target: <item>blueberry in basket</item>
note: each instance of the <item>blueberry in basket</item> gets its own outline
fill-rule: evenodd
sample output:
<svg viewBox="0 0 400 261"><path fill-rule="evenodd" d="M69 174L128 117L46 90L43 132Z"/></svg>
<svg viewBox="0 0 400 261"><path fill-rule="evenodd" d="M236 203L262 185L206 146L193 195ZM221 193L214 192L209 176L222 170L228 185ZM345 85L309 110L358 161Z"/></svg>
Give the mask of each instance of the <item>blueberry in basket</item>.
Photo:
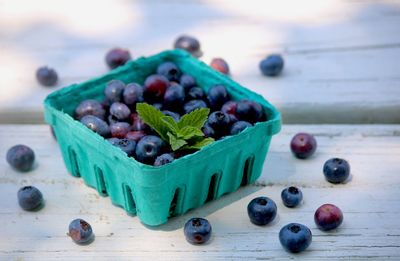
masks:
<svg viewBox="0 0 400 261"><path fill-rule="evenodd" d="M229 136L238 134L260 121L266 120L266 116L260 104L254 101L246 100L232 100L227 88L222 84L216 84L212 86L200 86L194 77L184 72L174 63L170 61L164 61L163 63L156 65L154 71L143 77L143 82L125 82L115 79L108 82L104 87L104 97L103 102L93 99L82 100L74 110L74 117L88 128L105 138L113 145L119 148L129 156L144 164L153 165L159 167L173 162L180 157L194 152L219 139Z"/></svg>

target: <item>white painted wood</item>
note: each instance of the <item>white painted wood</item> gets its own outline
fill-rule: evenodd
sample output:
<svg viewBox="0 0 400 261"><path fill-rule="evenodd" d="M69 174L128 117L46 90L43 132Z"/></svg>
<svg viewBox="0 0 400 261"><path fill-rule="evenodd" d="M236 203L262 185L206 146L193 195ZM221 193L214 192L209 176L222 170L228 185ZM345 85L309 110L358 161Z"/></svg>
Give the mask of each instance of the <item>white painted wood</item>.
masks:
<svg viewBox="0 0 400 261"><path fill-rule="evenodd" d="M85 186L81 179L70 176L63 165L57 144L51 136L47 125L1 125L0 130L0 158L4 159L8 148L17 143L27 144L33 148L37 156L37 167L29 173L18 173L11 169L4 160L0 161L0 219L2 226L0 237L0 260L122 260L230 260L281 259L298 258L304 260L365 260L400 259L400 229L397 224L400 211L400 174L400 125L377 125L373 126L359 125L285 125L281 133L273 138L269 154L261 177L256 185L248 186L177 218L172 219L168 224L155 228L147 228L140 223L137 218L126 215L123 209L113 206L109 199L99 196L96 191ZM290 222L300 222L310 227L313 234L313 242L308 250L298 255L286 253L279 244L278 233L281 227ZM247 203L253 198L260 195L271 197L278 204L278 216L272 224L265 227L257 227L249 222L246 212ZM192 246L185 241L182 231L183 223L194 215L208 218L213 226L213 236L211 242L204 246ZM318 206L327 202L337 204L344 212L344 224L336 231L326 233L319 231L313 222L313 213ZM334 156L344 157L349 160L352 168L352 181L343 185L332 185L323 180L322 165L325 160ZM308 160L298 160L291 156L289 145L291 137L300 130L314 133L318 142L317 154ZM32 213L21 210L17 204L16 193L19 187L27 184L36 185L43 193L47 203L41 211ZM69 222L78 216L92 223L96 238L90 246L79 246L73 243L66 234ZM298 185L304 193L304 202L299 208L289 209L284 207L280 199L280 191L287 185Z"/></svg>
<svg viewBox="0 0 400 261"><path fill-rule="evenodd" d="M41 0L30 3L22 0L8 1L0 0L0 59L5 66L0 66L0 123L33 123L42 122L42 102L45 96L53 90L76 82L80 82L105 73L107 69L103 61L105 52L113 46L128 47L134 57L153 54L172 47L173 40L183 32L197 36L201 41L205 55L201 58L206 62L217 56L224 57L230 64L233 79L251 89L260 93L282 111L284 121L289 123L400 123L400 72L398 68L400 41L398 30L400 26L400 5L398 1L294 1L248 1L245 6L239 1L220 0L216 1L110 1L55 1ZM283 75L277 78L262 77L257 65L263 57L272 52L282 52L285 58L286 66ZM40 87L34 78L35 68L45 63L56 68L60 76L60 82L55 89Z"/></svg>

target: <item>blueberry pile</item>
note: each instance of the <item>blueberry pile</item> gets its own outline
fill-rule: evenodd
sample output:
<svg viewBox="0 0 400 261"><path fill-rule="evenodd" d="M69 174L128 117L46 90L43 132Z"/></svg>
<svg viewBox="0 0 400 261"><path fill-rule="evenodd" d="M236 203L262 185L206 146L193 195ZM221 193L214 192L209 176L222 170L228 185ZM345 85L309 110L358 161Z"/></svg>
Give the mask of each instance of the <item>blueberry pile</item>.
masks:
<svg viewBox="0 0 400 261"><path fill-rule="evenodd" d="M99 101L92 99L84 100L76 107L74 117L91 130L104 137L113 145L121 149L129 156L145 164L159 166L169 163L180 156L192 153L192 150L176 152L172 150L167 141L162 139L159 134L140 118L136 109L137 103L147 103L158 109L165 115L170 116L177 122L184 115L202 108L210 108L210 113L202 129L204 136L217 140L229 135L235 135L252 126L257 122L266 120L266 116L261 105L256 102L248 100L232 101L227 88L223 85L210 86L207 92L197 84L195 79L190 75L183 73L174 62L168 61L158 65L154 73L145 79L143 84L132 82L127 84L119 80L113 80L107 83L104 90L104 101Z"/></svg>

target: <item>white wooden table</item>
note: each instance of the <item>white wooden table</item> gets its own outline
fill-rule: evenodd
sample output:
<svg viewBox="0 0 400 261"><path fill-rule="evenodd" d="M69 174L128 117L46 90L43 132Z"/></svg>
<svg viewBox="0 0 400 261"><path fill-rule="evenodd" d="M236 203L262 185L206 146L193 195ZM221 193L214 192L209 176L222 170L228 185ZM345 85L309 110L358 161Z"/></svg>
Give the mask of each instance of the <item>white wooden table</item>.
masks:
<svg viewBox="0 0 400 261"><path fill-rule="evenodd" d="M0 225L0 260L232 260L298 259L305 260L365 260L400 259L400 130L400 1L373 1L329 0L323 1L257 0L244 2L239 0L151 1L104 0L100 1L0 0ZM113 206L108 198L104 198L67 173L57 144L50 135L48 126L44 125L42 101L47 94L72 83L84 81L107 72L103 55L111 48L117 46L129 48L134 57L153 54L172 47L173 40L184 32L200 38L204 55L201 59L206 62L219 55L229 61L233 79L264 96L282 112L284 122L303 125L284 125L283 130L274 138L261 176L257 182L177 218L160 227L150 228L141 224L137 217L128 216L123 209ZM308 250L298 255L286 253L279 244L278 235L280 228L290 222L299 222L311 227L314 241ZM245 208L251 199L260 195L271 197L278 204L278 216L271 225L260 227L250 224ZM207 217L213 226L213 235L210 243L203 246L192 246L185 241L182 229L184 222L194 216ZM27 173L17 173L5 161L6 149L20 143L32 146L37 157L35 170ZM318 230L313 221L314 210L323 203L334 203L344 211L344 222L338 230L327 233ZM348 184L333 185L325 181L322 172L323 162L334 156L346 158L351 163L352 179ZM318 142L317 154L308 160L297 160L289 153L290 138L299 131L314 133ZM45 207L38 212L24 212L17 204L17 192L20 187L28 184L37 186L43 193L46 201ZM92 244L85 246L75 245L66 234L69 222L75 218L83 218L92 224L96 238ZM262 77L257 66L259 62L267 53L282 52L286 62L283 76L275 78ZM44 64L55 67L61 79L55 88L40 87L34 78L35 69ZM280 190L289 185L299 186L304 194L304 202L298 209L285 208L280 199ZM359 123L373 123L381 125L351 125ZM348 125L320 125L339 123Z"/></svg>

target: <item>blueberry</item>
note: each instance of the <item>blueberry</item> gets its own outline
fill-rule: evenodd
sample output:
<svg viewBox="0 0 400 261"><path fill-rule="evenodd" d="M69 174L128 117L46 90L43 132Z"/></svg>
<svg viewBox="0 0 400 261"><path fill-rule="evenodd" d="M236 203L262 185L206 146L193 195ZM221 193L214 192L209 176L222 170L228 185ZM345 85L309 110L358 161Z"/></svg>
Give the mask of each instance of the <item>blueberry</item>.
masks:
<svg viewBox="0 0 400 261"><path fill-rule="evenodd" d="M176 49L183 49L187 51L193 55L193 56L198 57L202 56L202 53L200 49L200 42L195 38L191 36L186 35L182 35L175 40L174 47Z"/></svg>
<svg viewBox="0 0 400 261"><path fill-rule="evenodd" d="M129 156L133 156L135 152L136 144L136 143L134 140L125 138L121 139L117 138L111 138L107 140L113 145L119 148L123 151Z"/></svg>
<svg viewBox="0 0 400 261"><path fill-rule="evenodd" d="M202 100L191 100L184 104L183 109L184 107L184 113L187 114L197 109L203 108L207 108L207 104Z"/></svg>
<svg viewBox="0 0 400 261"><path fill-rule="evenodd" d="M34 151L29 147L25 145L16 145L12 147L7 151L7 153L6 158L8 163L15 169L23 172L28 171L32 169L34 163L35 157Z"/></svg>
<svg viewBox="0 0 400 261"><path fill-rule="evenodd" d="M170 154L168 153L164 153L166 154L163 154L159 156L155 159L154 166L160 166L170 163L174 160L174 157Z"/></svg>
<svg viewBox="0 0 400 261"><path fill-rule="evenodd" d="M236 115L240 121L241 120L247 121L253 124L259 121L263 118L263 111L262 107L259 103L247 100L242 100L237 103L236 114Z"/></svg>
<svg viewBox="0 0 400 261"><path fill-rule="evenodd" d="M264 59L260 62L259 67L262 73L263 74L267 76L276 76L280 74L284 66L284 62L283 58L279 55L277 54L273 54L275 55L270 55Z"/></svg>
<svg viewBox="0 0 400 261"><path fill-rule="evenodd" d="M44 86L53 86L57 83L58 79L58 77L57 72L53 69L46 66L44 66L39 68L38 68L36 72L36 77L39 83Z"/></svg>
<svg viewBox="0 0 400 261"><path fill-rule="evenodd" d="M136 83L131 83L127 85L126 86L123 92L123 99L125 104L128 105L134 105L137 103L143 102L144 101L143 94L143 87L140 85Z"/></svg>
<svg viewBox="0 0 400 261"><path fill-rule="evenodd" d="M85 115L80 121L80 122L93 131L104 137L106 137L110 135L110 129L107 123L101 119L95 116L91 115Z"/></svg>
<svg viewBox="0 0 400 261"><path fill-rule="evenodd" d="M21 208L27 211L31 211L39 209L42 206L43 202L43 197L41 192L36 187L32 186L25 186L21 188L20 188L17 195L18 195L18 201Z"/></svg>
<svg viewBox="0 0 400 261"><path fill-rule="evenodd" d="M177 84L169 87L166 91L164 96L164 100L163 107L167 109L170 109L174 111L180 111L182 107L183 103L185 99L185 93L183 87Z"/></svg>
<svg viewBox="0 0 400 261"><path fill-rule="evenodd" d="M343 221L343 214L341 210L336 206L332 204L324 204L317 209L314 215L314 220L318 228L324 231L328 231L334 229L335 229L341 225Z"/></svg>
<svg viewBox="0 0 400 261"><path fill-rule="evenodd" d="M69 232L68 234L75 243L80 244L86 244L92 242L93 238L93 233L91 225L84 220L82 219L74 219L69 225Z"/></svg>
<svg viewBox="0 0 400 261"><path fill-rule="evenodd" d="M220 111L215 111L209 115L209 117L207 121L208 125L214 129L217 134L217 136L223 136L229 133L230 129L230 119L229 115Z"/></svg>
<svg viewBox="0 0 400 261"><path fill-rule="evenodd" d="M231 114L226 114L229 116L230 124L231 125L232 125L237 122L239 121L235 115Z"/></svg>
<svg viewBox="0 0 400 261"><path fill-rule="evenodd" d="M212 228L208 220L203 218L191 218L191 219L187 221L184 227L184 234L187 241L192 244L203 244L209 241L212 232Z"/></svg>
<svg viewBox="0 0 400 261"><path fill-rule="evenodd" d="M117 102L115 102L111 105L110 110L110 114L119 120L124 120L128 119L131 113L131 112L128 106L123 103Z"/></svg>
<svg viewBox="0 0 400 261"><path fill-rule="evenodd" d="M99 101L91 99L90 99L82 101L76 108L75 111L75 115L76 119L80 120L83 117L87 115L92 115L97 117L101 119L104 119L106 113L102 105Z"/></svg>
<svg viewBox="0 0 400 261"><path fill-rule="evenodd" d="M146 133L143 131L131 131L126 134L125 138L133 140L137 143L142 137L146 136Z"/></svg>
<svg viewBox="0 0 400 261"><path fill-rule="evenodd" d="M177 113L171 111L165 110L164 110L161 112L165 115L170 116L177 122L179 121L180 117L181 116Z"/></svg>
<svg viewBox="0 0 400 261"><path fill-rule="evenodd" d="M143 131L145 132L149 130L150 128L147 124L146 125L142 119L141 119L137 113L132 113L130 116L130 118L132 122L131 129L134 131Z"/></svg>
<svg viewBox="0 0 400 261"><path fill-rule="evenodd" d="M225 87L221 85L215 85L209 89L207 98L208 98L209 103L212 110L220 110L223 104L229 100L230 98L228 93Z"/></svg>
<svg viewBox="0 0 400 261"><path fill-rule="evenodd" d="M120 102L122 98L122 94L124 90L125 86L125 85L122 81L118 80L113 80L109 82L108 82L104 90L104 93L107 100L111 103L116 102Z"/></svg>
<svg viewBox="0 0 400 261"><path fill-rule="evenodd" d="M207 137L217 138L215 131L210 125L206 124L205 124L202 129L203 132L206 138Z"/></svg>
<svg viewBox="0 0 400 261"><path fill-rule="evenodd" d="M195 79L191 75L183 74L181 77L179 82L182 87L186 90L188 90L193 87L196 86L196 82Z"/></svg>
<svg viewBox="0 0 400 261"><path fill-rule="evenodd" d="M105 58L106 64L110 67L108 68L113 69L125 64L127 62L132 59L129 51L124 49L119 48L116 48L112 49L106 54Z"/></svg>
<svg viewBox="0 0 400 261"><path fill-rule="evenodd" d="M128 132L129 132L131 127L129 123L125 122L117 122L115 123L110 125L110 128L111 136L117 138L124 138Z"/></svg>
<svg viewBox="0 0 400 261"><path fill-rule="evenodd" d="M250 201L250 202L247 207L248 216L249 216L251 222L256 225L265 225L273 221L276 216L277 212L277 207L274 201L271 199L267 197L257 197Z"/></svg>
<svg viewBox="0 0 400 261"><path fill-rule="evenodd" d="M317 143L315 138L311 134L305 133L297 133L292 139L290 144L291 150L294 156L300 159L304 159L308 158L313 155L317 147Z"/></svg>
<svg viewBox="0 0 400 261"><path fill-rule="evenodd" d="M165 143L157 136L151 135L147 135L140 139L136 147L136 159L141 162L147 164L153 165L154 161L158 155L160 155L163 150L165 146Z"/></svg>
<svg viewBox="0 0 400 261"><path fill-rule="evenodd" d="M181 73L178 67L172 62L164 62L157 67L157 74L163 75L164 76L170 81L179 81L181 74Z"/></svg>
<svg viewBox="0 0 400 261"><path fill-rule="evenodd" d="M226 75L229 75L230 73L229 65L228 64L224 59L220 58L214 58L210 63L210 67L219 72Z"/></svg>
<svg viewBox="0 0 400 261"><path fill-rule="evenodd" d="M232 126L230 130L230 134L233 135L235 135L241 132L245 129L252 126L253 125L248 122L244 121L236 121ZM231 119L230 121L232 121Z"/></svg>
<svg viewBox="0 0 400 261"><path fill-rule="evenodd" d="M186 96L187 100L191 100L204 99L205 97L205 93L203 89L199 87L192 87L187 91L187 95Z"/></svg>
<svg viewBox="0 0 400 261"><path fill-rule="evenodd" d="M312 234L310 230L307 226L301 224L295 223L290 223L283 227L282 228L279 233L279 239L282 246L285 250L294 253L298 253L303 251L308 248L312 241Z"/></svg>
<svg viewBox="0 0 400 261"><path fill-rule="evenodd" d="M349 163L345 160L340 158L332 158L325 162L323 169L323 172L325 176L326 180L332 183L341 183L347 180L350 174L350 167Z"/></svg>
<svg viewBox="0 0 400 261"><path fill-rule="evenodd" d="M158 102L163 100L167 87L169 86L169 82L167 78L161 75L151 75L147 77L144 83L144 86L143 91L144 97L147 102Z"/></svg>
<svg viewBox="0 0 400 261"><path fill-rule="evenodd" d="M281 197L284 205L287 207L291 208L295 207L299 205L303 198L303 196L302 192L299 188L292 186L285 188L281 193Z"/></svg>
<svg viewBox="0 0 400 261"><path fill-rule="evenodd" d="M236 101L229 101L224 104L223 105L221 109L221 111L227 113L227 114L236 115L237 103Z"/></svg>

